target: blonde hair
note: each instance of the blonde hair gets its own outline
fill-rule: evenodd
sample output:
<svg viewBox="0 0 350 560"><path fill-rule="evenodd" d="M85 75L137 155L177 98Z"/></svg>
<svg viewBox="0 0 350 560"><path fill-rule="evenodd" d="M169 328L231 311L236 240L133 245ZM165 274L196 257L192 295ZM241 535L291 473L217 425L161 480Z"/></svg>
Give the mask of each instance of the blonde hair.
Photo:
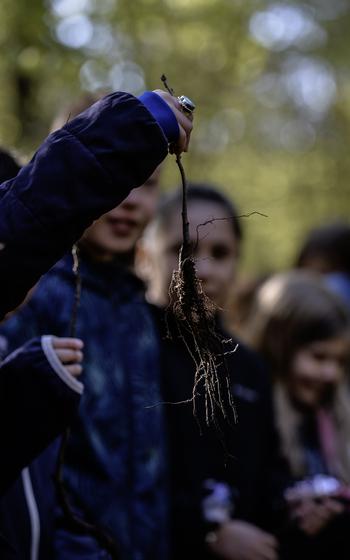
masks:
<svg viewBox="0 0 350 560"><path fill-rule="evenodd" d="M292 475L297 478L303 478L306 474L306 467L304 461L304 457L299 437L299 429L302 421L301 414L292 404L288 394L286 386L280 382L276 382L274 390L274 405L277 429L280 437L281 450L289 465ZM346 484L350 484L350 400L346 384L344 382L339 384L335 392L331 407L331 412L336 430L338 455L337 460L333 474Z"/></svg>
<svg viewBox="0 0 350 560"><path fill-rule="evenodd" d="M344 305L325 285L320 276L306 271L297 270L275 275L262 284L256 295L249 321L248 336L250 342L265 358L271 368L273 375L280 378L288 374L291 360L297 350L316 341L324 340L343 335L350 329L350 319Z"/></svg>
<svg viewBox="0 0 350 560"><path fill-rule="evenodd" d="M335 295L329 292L320 277L304 271L293 271L273 276L263 284L257 293L249 322L249 339L252 344L265 358L275 381L274 399L277 427L280 434L282 450L290 465L293 475L300 477L305 475L305 468L299 434L299 427L302 419L301 414L293 405L288 394L287 383L291 362L298 350L314 342L342 336L348 333L350 328L350 319L342 304ZM332 416L337 430L339 455L337 469L337 475L345 482L350 483L350 397L345 379L338 386L331 401L329 411Z"/></svg>

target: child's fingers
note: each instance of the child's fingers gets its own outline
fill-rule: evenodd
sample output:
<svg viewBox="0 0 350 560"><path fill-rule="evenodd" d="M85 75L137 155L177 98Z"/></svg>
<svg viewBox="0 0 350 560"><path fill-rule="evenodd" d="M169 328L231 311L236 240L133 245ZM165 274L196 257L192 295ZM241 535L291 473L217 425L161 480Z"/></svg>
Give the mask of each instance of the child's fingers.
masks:
<svg viewBox="0 0 350 560"><path fill-rule="evenodd" d="M331 498L326 500L325 499L324 505L327 510L330 514L339 514L345 512L345 505Z"/></svg>
<svg viewBox="0 0 350 560"><path fill-rule="evenodd" d="M72 376L79 376L82 372L82 366L78 364L72 364L65 366L66 368Z"/></svg>
<svg viewBox="0 0 350 560"><path fill-rule="evenodd" d="M54 349L65 348L69 348L76 349L78 350L83 348L84 344L82 340L77 338L65 337L52 337L52 341L53 347Z"/></svg>
<svg viewBox="0 0 350 560"><path fill-rule="evenodd" d="M79 350L70 349L64 348L60 348L55 350L58 357L63 364L67 364L73 362L81 362L83 359L83 353Z"/></svg>

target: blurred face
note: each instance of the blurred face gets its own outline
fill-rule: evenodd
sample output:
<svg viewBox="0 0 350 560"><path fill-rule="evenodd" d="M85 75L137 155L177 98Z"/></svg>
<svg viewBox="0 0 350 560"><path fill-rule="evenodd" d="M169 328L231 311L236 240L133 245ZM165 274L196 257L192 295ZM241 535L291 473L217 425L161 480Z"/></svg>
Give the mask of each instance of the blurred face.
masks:
<svg viewBox="0 0 350 560"><path fill-rule="evenodd" d="M313 254L304 259L302 266L302 268L305 268L317 273L326 274L332 272L334 268L327 258L321 255Z"/></svg>
<svg viewBox="0 0 350 560"><path fill-rule="evenodd" d="M289 381L289 389L293 398L301 405L310 408L315 408L326 402L344 376L346 363L349 356L349 340L346 336L321 341L317 341L297 351L291 365L291 373Z"/></svg>
<svg viewBox="0 0 350 560"><path fill-rule="evenodd" d="M154 214L158 197L158 191L160 172L159 167L144 185L132 190L128 197L118 206L93 223L85 232L83 238L83 243L94 255L98 260L109 260L118 255L124 255L132 252L147 223L151 220Z"/></svg>
<svg viewBox="0 0 350 560"><path fill-rule="evenodd" d="M203 201L191 201L188 206L188 210L190 226L190 236L193 247L197 274L201 280L205 293L219 306L225 306L234 278L238 254L238 243L236 239L229 219L218 220L199 227L197 245L197 226L215 218L224 218L228 217L225 210L221 205ZM175 210L167 227L149 249L151 261L150 288L151 299L161 304L166 304L168 299L168 291L173 271L178 268L178 256L182 241L182 234L181 209L177 213Z"/></svg>

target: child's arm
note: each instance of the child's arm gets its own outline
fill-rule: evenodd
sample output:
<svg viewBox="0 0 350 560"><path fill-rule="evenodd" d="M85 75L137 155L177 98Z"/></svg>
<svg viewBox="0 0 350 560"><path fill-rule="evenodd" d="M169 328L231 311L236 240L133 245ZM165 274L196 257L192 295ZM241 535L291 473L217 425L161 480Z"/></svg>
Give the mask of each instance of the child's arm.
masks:
<svg viewBox="0 0 350 560"><path fill-rule="evenodd" d="M68 426L77 408L84 386L75 378L81 371L82 351L83 343L78 339L63 339L47 336L32 340L11 354L0 366L0 437L1 447L0 494L19 474L21 469L32 461L53 440Z"/></svg>
<svg viewBox="0 0 350 560"><path fill-rule="evenodd" d="M27 292L50 267L58 261L94 220L120 203L129 193L131 189L144 183L167 154L169 142L178 142L181 149L186 149L192 124L179 110L179 103L168 94L151 92L142 102L129 94L115 93L106 96L47 138L28 165L24 167L14 179L0 185L0 319L23 300Z"/></svg>

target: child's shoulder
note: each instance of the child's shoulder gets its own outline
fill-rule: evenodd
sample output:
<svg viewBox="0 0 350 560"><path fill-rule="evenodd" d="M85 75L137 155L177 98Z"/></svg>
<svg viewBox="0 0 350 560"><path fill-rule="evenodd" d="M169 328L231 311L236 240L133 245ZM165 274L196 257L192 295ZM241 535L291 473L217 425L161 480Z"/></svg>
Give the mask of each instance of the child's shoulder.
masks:
<svg viewBox="0 0 350 560"><path fill-rule="evenodd" d="M35 296L40 298L46 292L52 291L58 294L57 289L59 285L61 291L66 286L69 290L74 283L74 275L72 269L72 261L71 257L68 253L59 261L44 275L41 278L33 292Z"/></svg>

